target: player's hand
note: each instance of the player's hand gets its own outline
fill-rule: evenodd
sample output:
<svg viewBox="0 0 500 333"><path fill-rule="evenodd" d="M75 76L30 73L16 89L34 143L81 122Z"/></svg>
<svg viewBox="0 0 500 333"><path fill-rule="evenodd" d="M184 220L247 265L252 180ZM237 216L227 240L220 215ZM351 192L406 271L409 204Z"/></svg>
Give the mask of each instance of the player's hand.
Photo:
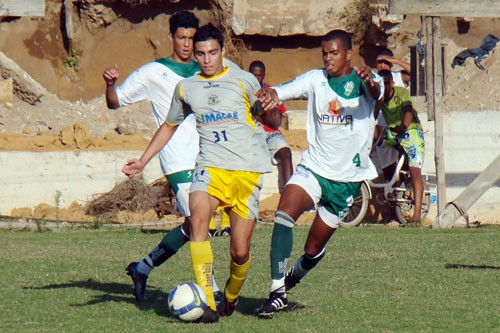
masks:
<svg viewBox="0 0 500 333"><path fill-rule="evenodd" d="M107 86L113 86L118 78L119 76L118 65L116 64L112 67L110 67L106 69L103 73L103 78L106 83Z"/></svg>
<svg viewBox="0 0 500 333"><path fill-rule="evenodd" d="M373 87L376 85L375 84L372 78L372 72L370 68L366 66L362 67L354 67L354 69L356 72L356 73L363 81L367 86Z"/></svg>
<svg viewBox="0 0 500 333"><path fill-rule="evenodd" d="M407 128L405 125L399 125L393 128L391 128L391 130L399 135L400 135L406 132Z"/></svg>
<svg viewBox="0 0 500 333"><path fill-rule="evenodd" d="M252 93L259 99L265 112L272 109L276 107L280 104L280 101L275 90L271 88L262 88L257 91Z"/></svg>
<svg viewBox="0 0 500 333"><path fill-rule="evenodd" d="M396 60L396 59L390 56L386 55L381 55L377 57L376 61L379 62L386 62L392 65L394 65L394 63Z"/></svg>
<svg viewBox="0 0 500 333"><path fill-rule="evenodd" d="M139 160L135 159L129 159L126 164L123 166L122 171L127 177L131 178L142 171L143 170L145 165Z"/></svg>

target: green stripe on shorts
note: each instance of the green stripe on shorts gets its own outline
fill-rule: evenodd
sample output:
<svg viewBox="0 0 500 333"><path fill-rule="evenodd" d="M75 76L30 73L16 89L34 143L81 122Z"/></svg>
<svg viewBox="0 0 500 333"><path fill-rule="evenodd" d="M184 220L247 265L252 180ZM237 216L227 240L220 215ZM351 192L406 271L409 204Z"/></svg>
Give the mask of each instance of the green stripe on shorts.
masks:
<svg viewBox="0 0 500 333"><path fill-rule="evenodd" d="M301 165L301 166L309 171L317 180L320 185L322 193L319 203L321 205L329 212L341 218L348 209L349 205L351 205L353 201L359 194L362 182L340 182L327 179L317 174L305 166Z"/></svg>
<svg viewBox="0 0 500 333"><path fill-rule="evenodd" d="M168 175L166 175L166 177L169 183L174 191L174 194L178 192L179 188L178 184L187 183L192 183L193 181L193 170L186 170Z"/></svg>

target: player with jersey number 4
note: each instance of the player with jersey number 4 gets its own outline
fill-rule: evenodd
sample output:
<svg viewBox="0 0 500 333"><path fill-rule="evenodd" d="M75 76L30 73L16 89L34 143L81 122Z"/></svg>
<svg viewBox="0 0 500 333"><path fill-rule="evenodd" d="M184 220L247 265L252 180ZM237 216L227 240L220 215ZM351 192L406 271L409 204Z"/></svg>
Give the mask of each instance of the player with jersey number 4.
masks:
<svg viewBox="0 0 500 333"><path fill-rule="evenodd" d="M273 88L263 88L257 94L267 110L286 100L304 98L308 99L307 110L307 127L308 149L303 153L301 161L283 191L276 211L270 251L272 283L269 296L259 309L259 316L269 318L288 305L287 292L297 284L324 256L326 243L338 228L340 220L345 216L359 192L363 180L377 177L377 172L369 157L375 123L373 112L376 100L382 99L384 86L381 78L367 67L351 67L352 51L351 36L343 30L334 30L323 36L321 44L324 68L309 71L286 83ZM304 247L304 253L288 272L286 268L291 254L293 242L293 226L301 214L316 205L318 208Z"/></svg>

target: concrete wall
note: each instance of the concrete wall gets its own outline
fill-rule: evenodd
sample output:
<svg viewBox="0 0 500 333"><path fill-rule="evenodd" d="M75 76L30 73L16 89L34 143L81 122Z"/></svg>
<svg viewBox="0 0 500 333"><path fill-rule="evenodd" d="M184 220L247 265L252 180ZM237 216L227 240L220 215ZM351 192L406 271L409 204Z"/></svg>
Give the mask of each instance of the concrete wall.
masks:
<svg viewBox="0 0 500 333"><path fill-rule="evenodd" d="M60 207L67 207L73 200L83 204L97 194L107 192L113 188L116 183L126 179L120 170L127 159L140 156L140 151L119 151L117 152L52 152L48 153L24 152L0 152L0 215L9 215L12 208L33 207L41 203L55 204L55 194L60 191ZM447 201L453 200L500 152L500 112L453 112L445 115L444 143L447 192ZM490 190L469 210L470 220L484 220L500 222L500 181ZM426 139L426 158L423 171L434 172L434 122L428 122L425 113L418 114L424 127ZM265 176L265 186L262 192L262 199L278 192L277 169L272 173ZM162 177L158 160L153 160L144 172L144 178L148 183ZM293 112L290 117L289 125L292 130L303 127L304 112ZM294 152L294 164L300 161L300 152Z"/></svg>

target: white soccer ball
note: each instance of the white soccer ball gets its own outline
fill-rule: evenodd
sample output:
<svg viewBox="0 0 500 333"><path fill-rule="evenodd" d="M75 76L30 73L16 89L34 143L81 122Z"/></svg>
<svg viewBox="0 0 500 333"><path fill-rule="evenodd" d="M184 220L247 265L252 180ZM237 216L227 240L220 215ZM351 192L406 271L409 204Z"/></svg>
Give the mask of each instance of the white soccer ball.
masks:
<svg viewBox="0 0 500 333"><path fill-rule="evenodd" d="M206 295L200 286L195 283L188 282L184 282L175 286L170 293L168 299L168 308L173 315L184 321L194 321L200 318L207 306L207 299Z"/></svg>

